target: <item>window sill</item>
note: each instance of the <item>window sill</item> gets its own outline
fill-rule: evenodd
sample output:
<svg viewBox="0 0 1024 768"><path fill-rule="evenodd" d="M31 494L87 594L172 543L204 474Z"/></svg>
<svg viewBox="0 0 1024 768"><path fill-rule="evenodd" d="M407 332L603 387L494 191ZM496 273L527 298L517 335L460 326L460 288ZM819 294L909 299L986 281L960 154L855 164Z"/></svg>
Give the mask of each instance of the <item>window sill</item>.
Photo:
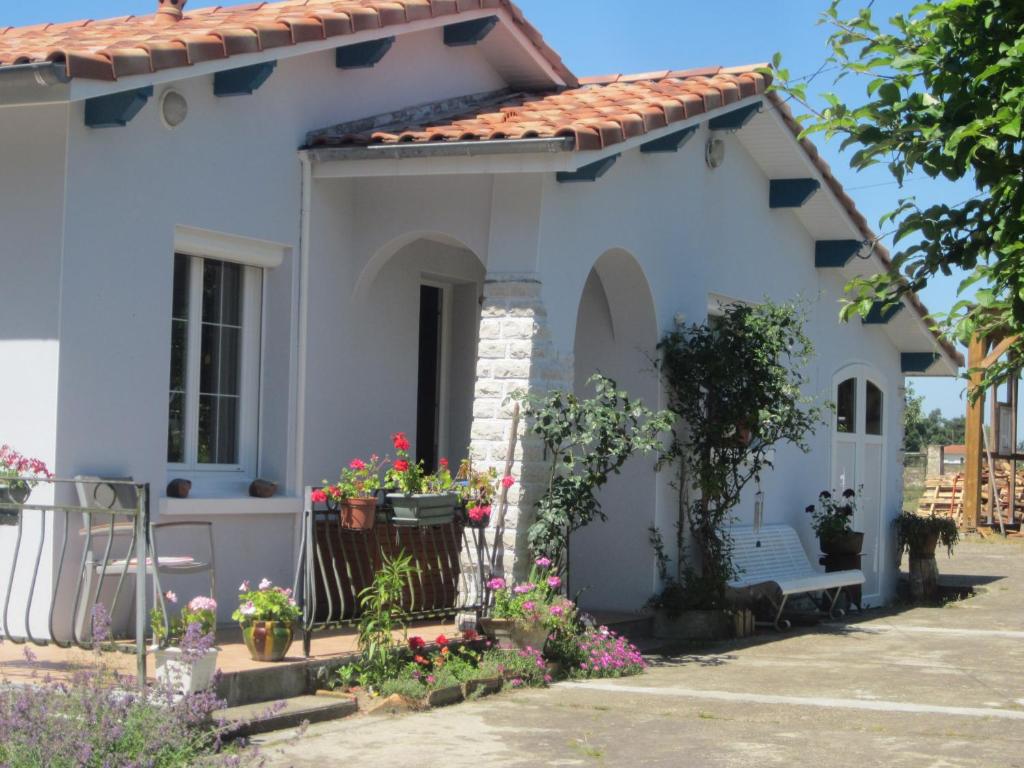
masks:
<svg viewBox="0 0 1024 768"><path fill-rule="evenodd" d="M159 513L161 518L181 516L198 517L225 516L273 516L300 515L303 510L303 501L300 497L278 496L267 499L255 498L246 496L233 497L190 497L185 499L169 498L158 498Z"/></svg>

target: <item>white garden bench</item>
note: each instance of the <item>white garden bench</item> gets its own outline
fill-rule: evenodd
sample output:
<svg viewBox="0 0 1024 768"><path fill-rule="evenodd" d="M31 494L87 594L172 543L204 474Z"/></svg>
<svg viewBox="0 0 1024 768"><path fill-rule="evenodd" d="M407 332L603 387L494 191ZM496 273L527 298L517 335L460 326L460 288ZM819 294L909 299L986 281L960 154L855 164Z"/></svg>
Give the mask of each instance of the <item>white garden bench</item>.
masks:
<svg viewBox="0 0 1024 768"><path fill-rule="evenodd" d="M861 570L849 570L827 573L819 571L811 562L795 530L787 525L764 525L757 531L751 526L738 526L731 529L733 548L733 562L737 575L728 585L734 589L748 589L767 584L773 584L778 587L777 594L767 594L777 612L772 624L779 632L789 627L790 622L781 618L789 595L808 594L814 600L817 593L823 593L826 599L817 604L833 618L844 613L835 608L843 587L862 585L866 580Z"/></svg>

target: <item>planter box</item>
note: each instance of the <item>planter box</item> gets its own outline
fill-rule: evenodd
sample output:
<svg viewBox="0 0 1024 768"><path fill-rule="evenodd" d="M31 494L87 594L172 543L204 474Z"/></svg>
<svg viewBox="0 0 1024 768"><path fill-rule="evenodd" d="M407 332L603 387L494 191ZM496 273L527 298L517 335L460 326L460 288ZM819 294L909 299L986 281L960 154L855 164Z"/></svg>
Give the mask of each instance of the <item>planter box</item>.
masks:
<svg viewBox="0 0 1024 768"><path fill-rule="evenodd" d="M216 670L219 648L212 648L196 661L186 661L182 659L183 651L177 647L162 649L153 646L150 651L155 656L156 679L176 693L193 694L211 687Z"/></svg>
<svg viewBox="0 0 1024 768"><path fill-rule="evenodd" d="M461 684L449 687L437 689L430 692L425 699L427 706L433 708L446 706L458 703L463 701L463 690Z"/></svg>
<svg viewBox="0 0 1024 768"><path fill-rule="evenodd" d="M654 616L654 637L661 639L696 641L722 640L731 638L735 635L736 623L732 613L725 611L687 611L671 616L666 611L657 611Z"/></svg>
<svg viewBox="0 0 1024 768"><path fill-rule="evenodd" d="M499 648L508 649L524 649L528 647L534 650L543 652L547 640L548 630L542 626L523 625L508 619L483 618L480 623L483 631Z"/></svg>
<svg viewBox="0 0 1024 768"><path fill-rule="evenodd" d="M459 497L452 494L420 494L408 495L397 493L388 493L387 498L393 510L392 524L398 526L426 526L450 524L454 519Z"/></svg>
<svg viewBox="0 0 1024 768"><path fill-rule="evenodd" d="M12 506L5 506L5 504L26 504L31 493L31 489L25 482L0 482L0 526L17 526L22 511Z"/></svg>
<svg viewBox="0 0 1024 768"><path fill-rule="evenodd" d="M464 697L467 699L474 695L479 696L485 696L501 692L504 682L501 676L492 678L484 678L468 681L463 685Z"/></svg>

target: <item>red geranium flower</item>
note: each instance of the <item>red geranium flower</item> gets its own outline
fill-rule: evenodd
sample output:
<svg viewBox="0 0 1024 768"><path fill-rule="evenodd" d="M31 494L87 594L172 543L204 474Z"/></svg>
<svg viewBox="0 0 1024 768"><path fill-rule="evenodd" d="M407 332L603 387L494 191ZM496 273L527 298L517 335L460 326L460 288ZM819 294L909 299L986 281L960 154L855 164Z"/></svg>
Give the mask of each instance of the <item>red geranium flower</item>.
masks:
<svg viewBox="0 0 1024 768"><path fill-rule="evenodd" d="M471 642L479 639L479 634L475 630L471 629L467 629L462 633L464 641Z"/></svg>
<svg viewBox="0 0 1024 768"><path fill-rule="evenodd" d="M396 451L408 451L410 447L410 444L406 437L405 433L400 432L394 434L392 437L394 447Z"/></svg>
<svg viewBox="0 0 1024 768"><path fill-rule="evenodd" d="M510 488L515 482L514 478L510 475L506 475L502 480L502 484L505 489Z"/></svg>
<svg viewBox="0 0 1024 768"><path fill-rule="evenodd" d="M435 642L439 645L444 646L448 644L448 639L443 633L436 638Z"/></svg>
<svg viewBox="0 0 1024 768"><path fill-rule="evenodd" d="M448 469L449 467L449 462L447 458L441 458L439 461L439 466L443 469Z"/></svg>
<svg viewBox="0 0 1024 768"><path fill-rule="evenodd" d="M327 495L325 491L317 489L311 492L311 501L314 503L327 503Z"/></svg>
<svg viewBox="0 0 1024 768"><path fill-rule="evenodd" d="M413 636L408 639L408 644L411 650L415 651L421 649L425 646L425 642L422 637L417 636Z"/></svg>
<svg viewBox="0 0 1024 768"><path fill-rule="evenodd" d="M349 467L353 470L360 471L366 469L366 464L360 459L356 458L351 461Z"/></svg>
<svg viewBox="0 0 1024 768"><path fill-rule="evenodd" d="M403 473L409 471L409 462L404 460L396 460L393 465L394 469L398 472Z"/></svg>

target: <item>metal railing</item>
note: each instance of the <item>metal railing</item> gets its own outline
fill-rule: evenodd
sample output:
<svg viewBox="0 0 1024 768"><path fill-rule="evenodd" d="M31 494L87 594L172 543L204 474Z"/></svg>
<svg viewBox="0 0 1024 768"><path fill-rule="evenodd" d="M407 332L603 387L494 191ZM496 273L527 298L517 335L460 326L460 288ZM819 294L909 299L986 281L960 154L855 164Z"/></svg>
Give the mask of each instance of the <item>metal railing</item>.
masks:
<svg viewBox="0 0 1024 768"><path fill-rule="evenodd" d="M137 655L137 683L144 687L146 676L146 581L152 549L150 537L149 484L123 480L46 479L35 477L16 478L0 477L0 552L7 552L13 543L4 596L0 636L12 643L89 650L116 650ZM95 637L92 631L94 612L109 576L118 578L111 601L103 604L110 616L118 616L125 600L132 600L127 585L133 577L135 584L134 638L126 639ZM43 598L37 593L41 574L53 573L53 586L44 597L49 600L46 638L32 634L33 607ZM84 481L94 488L88 506L60 502L60 498L74 497ZM24 634L12 626L24 601ZM33 494L38 500L48 486L53 502L31 503ZM128 545L114 552L115 540L129 538ZM94 542L100 542L99 551L94 551ZM72 535L78 527L78 538Z"/></svg>
<svg viewBox="0 0 1024 768"><path fill-rule="evenodd" d="M386 517L386 505L378 506L378 519L370 530L345 529L337 506L311 503L312 486L307 489L294 591L303 610L304 654L309 657L312 637L315 632L350 627L358 624L361 614L359 593L371 583L384 558L403 553L410 556L418 570L408 581L403 597L403 607L410 620L441 618L472 612L479 615L486 602L485 582L491 567L484 531L467 525L458 517L450 523L439 525L395 525L380 517Z"/></svg>

